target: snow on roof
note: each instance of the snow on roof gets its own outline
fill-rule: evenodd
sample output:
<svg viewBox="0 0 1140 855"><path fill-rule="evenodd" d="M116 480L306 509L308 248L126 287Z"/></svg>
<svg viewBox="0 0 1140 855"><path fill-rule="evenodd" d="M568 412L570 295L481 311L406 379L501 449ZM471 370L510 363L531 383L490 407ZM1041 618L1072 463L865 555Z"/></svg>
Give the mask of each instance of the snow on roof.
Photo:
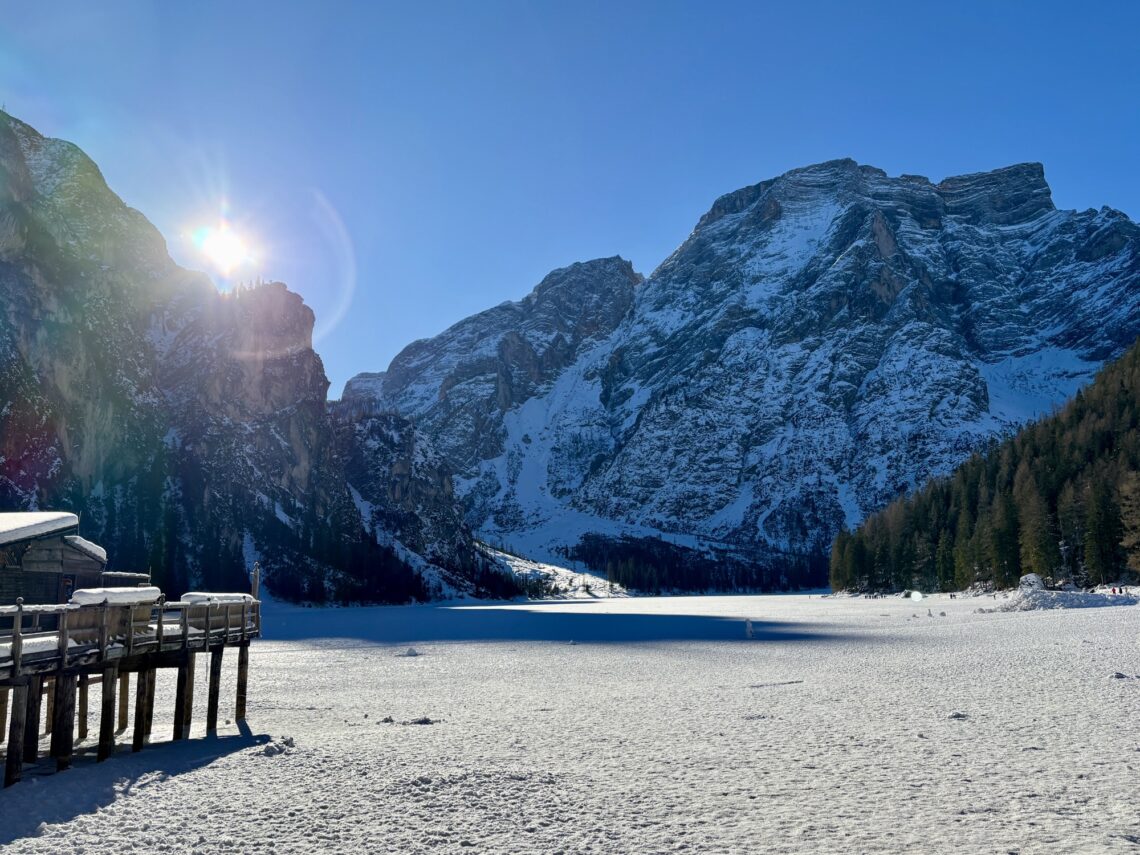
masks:
<svg viewBox="0 0 1140 855"><path fill-rule="evenodd" d="M0 513L0 546L77 527L78 519L75 514L62 512L18 512L16 513Z"/></svg>
<svg viewBox="0 0 1140 855"><path fill-rule="evenodd" d="M104 564L107 562L107 555L106 550L102 547L77 535L68 535L63 538L64 542L70 546Z"/></svg>

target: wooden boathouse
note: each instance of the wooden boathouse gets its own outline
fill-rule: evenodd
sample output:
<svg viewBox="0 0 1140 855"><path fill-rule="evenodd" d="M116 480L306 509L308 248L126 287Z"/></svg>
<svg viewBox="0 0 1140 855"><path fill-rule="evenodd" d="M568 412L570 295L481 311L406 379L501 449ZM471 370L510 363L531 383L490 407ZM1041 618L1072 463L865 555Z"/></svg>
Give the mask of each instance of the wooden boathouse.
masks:
<svg viewBox="0 0 1140 855"><path fill-rule="evenodd" d="M75 589L150 583L148 574L113 572L106 571L107 555L103 548L78 535L79 519L75 514L64 512L18 512L0 514L0 605L13 605L19 596L27 603L66 603Z"/></svg>
<svg viewBox="0 0 1140 855"><path fill-rule="evenodd" d="M24 763L38 762L41 736L51 733L49 756L61 771L71 766L76 734L81 741L88 738L88 711L90 686L100 686L97 760L102 762L116 751L115 736L128 728L132 674L134 679L132 751L142 750L152 731L156 675L160 669L176 669L175 706L171 736L176 741L188 737L193 713L194 675L198 653L210 654L206 722L207 735L216 733L224 649L236 646L239 655L234 718L245 720L250 640L261 635L258 569L255 564L252 594L193 593L168 603L156 587L105 587L75 590L67 603L28 604L19 596L14 605L0 605L0 741L5 747L4 787L20 780ZM0 578L9 569L0 565Z"/></svg>

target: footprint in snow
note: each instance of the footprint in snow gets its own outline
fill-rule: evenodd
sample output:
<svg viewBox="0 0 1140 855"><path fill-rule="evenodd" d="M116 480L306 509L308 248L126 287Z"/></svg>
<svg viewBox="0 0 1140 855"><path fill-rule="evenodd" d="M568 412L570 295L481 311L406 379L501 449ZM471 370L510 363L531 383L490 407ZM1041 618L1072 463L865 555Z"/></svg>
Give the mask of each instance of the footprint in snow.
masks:
<svg viewBox="0 0 1140 855"><path fill-rule="evenodd" d="M949 719L954 720L964 720L968 718L967 714L960 712L954 712L948 716Z"/></svg>

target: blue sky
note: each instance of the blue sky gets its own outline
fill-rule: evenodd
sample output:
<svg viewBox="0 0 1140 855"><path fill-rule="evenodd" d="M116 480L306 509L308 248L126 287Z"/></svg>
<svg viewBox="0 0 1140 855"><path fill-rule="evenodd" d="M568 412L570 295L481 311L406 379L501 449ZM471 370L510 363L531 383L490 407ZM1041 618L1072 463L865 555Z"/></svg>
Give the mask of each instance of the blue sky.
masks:
<svg viewBox="0 0 1140 855"><path fill-rule="evenodd" d="M402 346L502 300L522 298L549 270L579 260L621 253L647 274L679 244L718 195L805 164L847 155L889 171L942 177L1030 160L1043 161L1058 206L1080 208L1109 205L1140 216L1140 64L1135 62L1140 3L847 3L619 2L311 3L199 2L190 3L92 2L6 5L0 30L0 95L8 111L42 131L77 142L99 163L113 189L161 228L179 262L204 269L207 265L184 235L214 219L224 195L233 220L258 246L258 264L237 275L283 279L318 313L317 342L336 397L352 373L382 369Z"/></svg>

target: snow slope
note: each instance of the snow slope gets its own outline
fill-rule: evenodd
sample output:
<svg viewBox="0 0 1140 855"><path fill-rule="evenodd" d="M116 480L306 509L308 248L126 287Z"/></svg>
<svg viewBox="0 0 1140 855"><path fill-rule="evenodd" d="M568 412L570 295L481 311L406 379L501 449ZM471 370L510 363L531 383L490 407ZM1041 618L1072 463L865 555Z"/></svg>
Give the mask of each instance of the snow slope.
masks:
<svg viewBox="0 0 1140 855"><path fill-rule="evenodd" d="M976 599L879 600L775 597L643 598L541 604L350 609L267 609L267 639L252 646L249 735L227 723L216 740L195 739L117 756L101 766L82 758L71 772L28 781L0 793L0 844L6 853L194 852L199 853L719 852L813 853L957 852L1134 853L1140 825L1133 797L1140 756L1134 725L1140 690L1135 642L1140 626L1140 607L975 614ZM164 739L172 709L173 674L159 675L155 739ZM233 657L227 657L222 718L232 714ZM301 689L292 681L299 669L313 681ZM756 639L744 639L745 617L753 619Z"/></svg>

